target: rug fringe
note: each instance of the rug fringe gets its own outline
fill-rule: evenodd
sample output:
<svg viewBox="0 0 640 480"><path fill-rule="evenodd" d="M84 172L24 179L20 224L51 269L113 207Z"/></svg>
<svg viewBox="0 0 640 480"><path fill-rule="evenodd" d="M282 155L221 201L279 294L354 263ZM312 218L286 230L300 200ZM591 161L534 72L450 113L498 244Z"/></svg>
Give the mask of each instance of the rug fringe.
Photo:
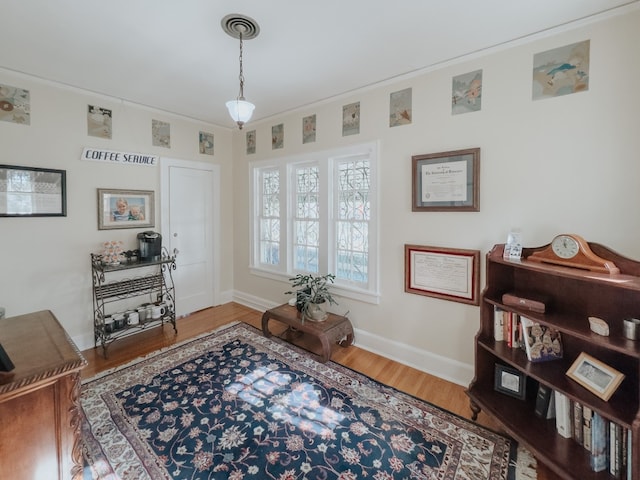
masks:
<svg viewBox="0 0 640 480"><path fill-rule="evenodd" d="M515 480L537 480L537 472L536 470L537 464L536 460L529 451L519 445L518 446L515 474Z"/></svg>
<svg viewBox="0 0 640 480"><path fill-rule="evenodd" d="M168 350L173 349L226 329L243 322L237 321L233 321L211 330L196 336L154 351L148 354L136 358L126 363L98 373L91 378L83 379L81 383L83 385L131 366L142 361L156 356Z"/></svg>

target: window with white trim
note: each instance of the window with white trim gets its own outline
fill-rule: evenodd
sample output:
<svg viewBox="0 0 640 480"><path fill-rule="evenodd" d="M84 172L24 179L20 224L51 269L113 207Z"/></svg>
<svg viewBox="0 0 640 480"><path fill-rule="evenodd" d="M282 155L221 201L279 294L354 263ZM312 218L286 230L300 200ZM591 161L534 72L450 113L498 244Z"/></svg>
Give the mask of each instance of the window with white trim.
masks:
<svg viewBox="0 0 640 480"><path fill-rule="evenodd" d="M370 295L377 301L378 289L377 266L378 257L377 226L378 209L376 175L378 146L374 143L348 147L338 150L254 163L250 165L253 186L252 251L251 267L254 273L289 278L298 273L334 273L336 277L335 285L340 294L365 299Z"/></svg>

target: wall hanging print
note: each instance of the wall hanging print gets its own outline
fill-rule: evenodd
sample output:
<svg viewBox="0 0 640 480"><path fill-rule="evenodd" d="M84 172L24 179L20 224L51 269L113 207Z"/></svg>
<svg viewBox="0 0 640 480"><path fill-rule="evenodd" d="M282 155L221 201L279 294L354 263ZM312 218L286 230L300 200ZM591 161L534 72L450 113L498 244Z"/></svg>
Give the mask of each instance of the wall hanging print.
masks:
<svg viewBox="0 0 640 480"><path fill-rule="evenodd" d="M30 92L21 88L0 84L0 120L15 123L30 125Z"/></svg>
<svg viewBox="0 0 640 480"><path fill-rule="evenodd" d="M412 123L412 88L408 88L400 91L391 93L390 98L389 126L392 127L410 124Z"/></svg>
<svg viewBox="0 0 640 480"><path fill-rule="evenodd" d="M303 118L303 137L302 135L303 140L303 144L316 142L316 115L314 114Z"/></svg>
<svg viewBox="0 0 640 480"><path fill-rule="evenodd" d="M170 148L170 123L157 120L152 120L152 145L166 148Z"/></svg>
<svg viewBox="0 0 640 480"><path fill-rule="evenodd" d="M256 130L246 131L246 153L247 155L256 153Z"/></svg>
<svg viewBox="0 0 640 480"><path fill-rule="evenodd" d="M534 55L533 68L533 91L532 96L533 100L548 98L570 94L588 90L589 80L590 40L581 42L550 50Z"/></svg>
<svg viewBox="0 0 640 480"><path fill-rule="evenodd" d="M214 136L212 133L208 133L200 131L199 134L199 151L201 154L214 155Z"/></svg>
<svg viewBox="0 0 640 480"><path fill-rule="evenodd" d="M482 94L482 70L479 70L453 77L452 82L452 115L467 113L481 110Z"/></svg>
<svg viewBox="0 0 640 480"><path fill-rule="evenodd" d="M272 127L272 149L282 149L284 145L284 124L279 124Z"/></svg>
<svg viewBox="0 0 640 480"><path fill-rule="evenodd" d="M112 138L112 112L111 110L91 105L88 105L87 120L87 135L101 138L110 139Z"/></svg>
<svg viewBox="0 0 640 480"><path fill-rule="evenodd" d="M342 130L343 136L358 134L360 133L360 102L353 103L343 106L343 123Z"/></svg>

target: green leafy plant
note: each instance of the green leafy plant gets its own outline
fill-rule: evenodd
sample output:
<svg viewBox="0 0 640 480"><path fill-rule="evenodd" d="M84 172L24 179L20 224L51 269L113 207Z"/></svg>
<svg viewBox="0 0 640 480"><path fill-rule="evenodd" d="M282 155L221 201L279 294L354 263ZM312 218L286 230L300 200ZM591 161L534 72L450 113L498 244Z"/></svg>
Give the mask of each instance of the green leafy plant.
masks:
<svg viewBox="0 0 640 480"><path fill-rule="evenodd" d="M330 291L330 286L335 281L335 274L316 275L312 274L297 274L296 276L289 279L294 290L287 291L285 294L296 294L296 304L299 310L304 313L308 312L310 304L321 304L326 301L330 304L337 305L338 303L333 297Z"/></svg>

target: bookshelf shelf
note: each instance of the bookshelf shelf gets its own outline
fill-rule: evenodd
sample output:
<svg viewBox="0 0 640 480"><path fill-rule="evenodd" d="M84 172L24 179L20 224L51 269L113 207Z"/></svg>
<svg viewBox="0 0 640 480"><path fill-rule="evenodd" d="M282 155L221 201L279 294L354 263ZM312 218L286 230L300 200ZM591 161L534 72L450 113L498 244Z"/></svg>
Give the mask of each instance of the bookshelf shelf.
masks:
<svg viewBox="0 0 640 480"><path fill-rule="evenodd" d="M630 479L640 480L640 341L627 340L623 335L623 319L640 316L640 263L624 257L601 245L588 243L596 254L615 263L621 273L612 275L530 261L526 257L547 247L523 248L523 260L503 259L504 245L496 245L486 256L486 283L481 300L480 327L476 337L475 360L475 376L467 390L475 417L481 409L495 418L509 434L525 446L542 462L564 479L607 479L626 478L626 471L616 476L608 470L594 473L590 465L591 453L574 438L564 438L557 432L555 419L542 419L534 413L538 386L548 387L568 398L572 409L574 404L587 407L606 421L627 430L631 438ZM498 341L494 335L494 319L496 308L560 331L564 358L537 363L530 362L524 349L508 346L508 341ZM608 401L603 400L567 376L566 372L583 351L625 375L623 382ZM508 396L494 388L495 365L509 366L524 374L528 393L524 400ZM515 293L545 299L545 313L538 313L523 308L505 305L502 300L504 293ZM591 331L588 319L591 315L600 318L609 324L610 336L601 336Z"/></svg>

